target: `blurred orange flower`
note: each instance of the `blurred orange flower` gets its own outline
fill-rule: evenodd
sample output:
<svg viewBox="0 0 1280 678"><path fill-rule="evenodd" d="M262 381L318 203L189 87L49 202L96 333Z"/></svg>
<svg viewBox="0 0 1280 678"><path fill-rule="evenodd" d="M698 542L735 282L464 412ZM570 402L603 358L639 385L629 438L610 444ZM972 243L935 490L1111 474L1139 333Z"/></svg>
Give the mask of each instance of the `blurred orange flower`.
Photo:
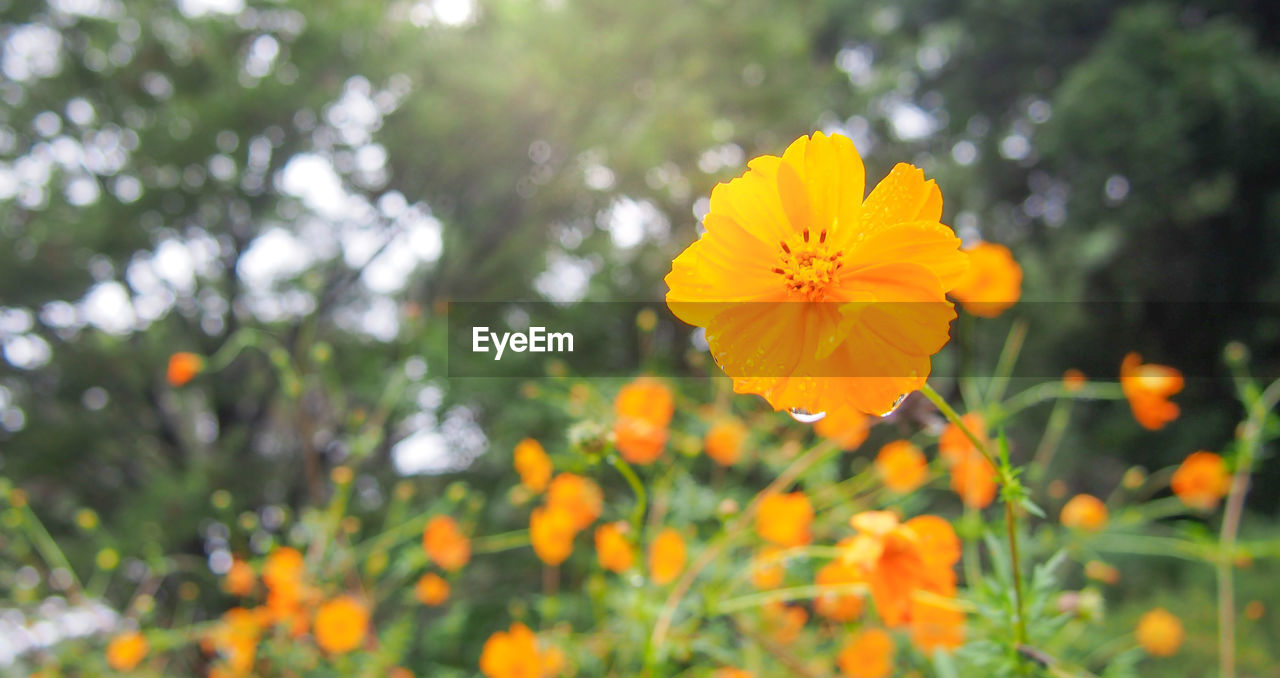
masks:
<svg viewBox="0 0 1280 678"><path fill-rule="evenodd" d="M624 386L617 395L614 405L616 417L614 428L615 443L621 456L630 463L641 465L650 464L660 457L665 447L668 435L668 426L674 412L674 400L670 389L660 381L646 377L641 377Z"/></svg>
<svg viewBox="0 0 1280 678"><path fill-rule="evenodd" d="M975 454L982 454L959 426L953 423L948 423L939 437L938 443L940 455L950 464L958 463ZM962 415L961 420L967 429L971 432L985 445L989 444L989 437L987 436L985 419L980 413L975 412Z"/></svg>
<svg viewBox="0 0 1280 678"><path fill-rule="evenodd" d="M893 674L895 646L892 637L884 629L870 628L857 633L848 640L837 655L837 663L844 678L886 678Z"/></svg>
<svg viewBox="0 0 1280 678"><path fill-rule="evenodd" d="M568 558L572 552L574 539L579 529L575 523L575 517L563 504L551 504L533 509L530 518L530 539L536 555L547 565L558 565Z"/></svg>
<svg viewBox="0 0 1280 678"><path fill-rule="evenodd" d="M244 676L251 674L256 658L256 652L263 625L267 620L261 610L250 610L243 608L234 608L224 613L206 639L212 647L225 661L224 673L231 676Z"/></svg>
<svg viewBox="0 0 1280 678"><path fill-rule="evenodd" d="M786 494L777 493L766 495L760 502L755 513L755 524L757 533L762 539L784 547L793 547L808 544L811 540L810 528L814 515L812 505L804 493L799 491Z"/></svg>
<svg viewBox="0 0 1280 678"><path fill-rule="evenodd" d="M1136 631L1138 642L1145 651L1152 656L1167 657L1177 653L1185 639L1185 633L1183 625L1179 618L1162 608L1156 608L1147 612L1140 618Z"/></svg>
<svg viewBox="0 0 1280 678"><path fill-rule="evenodd" d="M185 385L204 370L205 360L202 356L187 352L179 352L171 355L168 364L166 375L168 383L176 388Z"/></svg>
<svg viewBox="0 0 1280 678"><path fill-rule="evenodd" d="M256 575L251 565L237 558L233 562L223 579L223 590L231 595L241 597L249 595L253 590L256 580Z"/></svg>
<svg viewBox="0 0 1280 678"><path fill-rule="evenodd" d="M436 565L445 570L451 572L459 570L469 562L471 554L470 540L466 535L462 534L455 519L449 516L439 515L430 519L423 532L423 547L425 552Z"/></svg>
<svg viewBox="0 0 1280 678"><path fill-rule="evenodd" d="M805 624L808 620L808 613L803 607L796 605L789 606L779 601L771 601L763 607L764 622L773 640L780 645L785 646L793 643L803 629Z"/></svg>
<svg viewBox="0 0 1280 678"><path fill-rule="evenodd" d="M145 657L149 651L150 647L145 637L136 632L125 632L112 638L106 649L106 657L108 665L113 669L119 671L128 671L134 669Z"/></svg>
<svg viewBox="0 0 1280 678"><path fill-rule="evenodd" d="M679 532L669 527L663 529L652 542L649 552L648 563L651 579L658 584L667 584L676 579L683 570L686 562L687 552L685 543Z"/></svg>
<svg viewBox="0 0 1280 678"><path fill-rule="evenodd" d="M776 588L782 584L785 573L784 564L776 558L784 549L778 546L768 545L761 548L752 558L750 575L752 584L757 589L771 589Z"/></svg>
<svg viewBox="0 0 1280 678"><path fill-rule="evenodd" d="M865 604L862 594L854 592L823 591L814 600L815 611L820 615L833 621L846 622L858 618L863 612ZM845 562L841 559L836 559L829 562L817 571L814 584L821 587L865 584L866 578L862 568L856 565ZM844 540L838 546L848 547L850 540Z"/></svg>
<svg viewBox="0 0 1280 678"><path fill-rule="evenodd" d="M1086 531L1096 531L1104 527L1108 519L1108 510L1105 504L1098 498L1088 494L1078 494L1070 499L1062 508L1060 516L1061 523L1068 528L1078 529Z"/></svg>
<svg viewBox="0 0 1280 678"><path fill-rule="evenodd" d="M1207 451L1198 451L1188 456L1171 477L1171 489L1186 506L1203 510L1211 510L1215 508L1222 497L1229 492L1231 481L1230 474L1221 456Z"/></svg>
<svg viewBox="0 0 1280 678"><path fill-rule="evenodd" d="M451 591L449 583L438 575L431 573L426 573L415 583L414 592L417 600L427 606L439 606L448 600Z"/></svg>
<svg viewBox="0 0 1280 678"><path fill-rule="evenodd" d="M498 631L491 635L484 644L480 660L480 670L488 678L541 678L550 674L546 671L546 660L534 633L524 624L518 622L511 625L509 631Z"/></svg>
<svg viewBox="0 0 1280 678"><path fill-rule="evenodd" d="M1084 388L1087 382L1087 378L1083 372L1077 369L1072 368L1065 371L1063 375L1063 386L1064 390L1070 393L1077 392Z"/></svg>
<svg viewBox="0 0 1280 678"><path fill-rule="evenodd" d="M599 517L603 509L603 495L598 485L589 478L570 473L562 473L553 478L545 500L548 506L558 506L564 508L573 520L575 530L585 529Z"/></svg>
<svg viewBox="0 0 1280 678"><path fill-rule="evenodd" d="M781 157L765 155L751 160L744 175L714 188L703 224L707 231L672 262L667 302L674 314L689 324L704 327L713 358L734 381L735 392L761 394L774 408L829 412L842 403L869 414L891 412L903 395L918 389L929 375L931 358L949 339L949 325L956 313L945 295L964 275L968 261L951 229L939 223L943 199L937 186L912 165L898 164L864 201L864 168L853 143L846 137L818 132L792 142Z"/></svg>
<svg viewBox="0 0 1280 678"><path fill-rule="evenodd" d="M305 583L305 562L302 554L296 549L289 547L281 547L270 552L263 566L262 579L268 589L265 610L271 622L285 624L294 636L300 636L306 632L310 621L306 605L312 602L314 593Z"/></svg>
<svg viewBox="0 0 1280 678"><path fill-rule="evenodd" d="M521 478L521 484L535 494L541 492L546 488L552 473L552 464L542 445L529 437L518 442L514 449L514 465Z"/></svg>
<svg viewBox="0 0 1280 678"><path fill-rule="evenodd" d="M936 649L954 650L964 643L964 632L965 612L953 600L935 595L917 592L911 599L911 610L910 633L913 644L922 652L929 654Z"/></svg>
<svg viewBox="0 0 1280 678"><path fill-rule="evenodd" d="M712 678L755 678L754 674L748 671L731 667L722 667L713 673Z"/></svg>
<svg viewBox="0 0 1280 678"><path fill-rule="evenodd" d="M1182 374L1174 368L1155 364L1142 364L1140 354L1132 352L1124 357L1120 371L1121 388L1129 402L1135 418L1141 426L1156 431L1178 417L1180 411L1177 405L1169 401L1169 397L1181 391L1185 385Z"/></svg>
<svg viewBox="0 0 1280 678"><path fill-rule="evenodd" d="M368 631L370 615L365 605L350 596L342 596L326 602L320 606L315 615L314 632L317 645L326 652L333 654L343 654L356 649L362 645Z"/></svg>
<svg viewBox="0 0 1280 678"><path fill-rule="evenodd" d="M954 566L959 557L959 543L950 524L943 519L931 516L922 516L901 524L896 515L886 511L868 511L852 516L850 523L859 533L853 538L844 542L842 561L861 568L869 587L877 612L884 623L890 627L902 625L910 616L910 599L914 591L919 590L945 595L953 594L955 583Z"/></svg>
<svg viewBox="0 0 1280 678"><path fill-rule="evenodd" d="M746 428L737 418L723 418L714 423L707 433L704 440L705 451L710 458L722 466L731 466L739 461L747 432Z"/></svg>
<svg viewBox="0 0 1280 678"><path fill-rule="evenodd" d="M870 416L851 407L838 407L827 412L825 417L814 424L814 431L819 435L834 442L845 450L853 450L860 446L868 437L872 420Z"/></svg>
<svg viewBox="0 0 1280 678"><path fill-rule="evenodd" d="M631 568L634 561L634 552L632 546L624 535L629 526L625 523L618 522L601 525L595 531L594 538L598 561L602 568L611 571L621 573Z"/></svg>
<svg viewBox="0 0 1280 678"><path fill-rule="evenodd" d="M923 453L917 446L906 440L899 440L888 443L881 448L874 462L874 467L878 476L888 489L899 494L906 494L912 492L923 484L928 474L927 461Z"/></svg>
<svg viewBox="0 0 1280 678"><path fill-rule="evenodd" d="M970 266L967 273L951 292L952 296L961 302L966 311L976 316L988 318L997 317L1020 299L1023 271L1007 247L995 243L981 242L964 251L969 255Z"/></svg>
<svg viewBox="0 0 1280 678"><path fill-rule="evenodd" d="M1119 570L1115 567L1099 560L1090 560L1085 564L1084 571L1086 577L1098 581L1111 585L1118 583L1121 577Z"/></svg>
<svg viewBox="0 0 1280 678"><path fill-rule="evenodd" d="M953 491L960 496L965 505L974 508L984 508L992 503L997 492L996 469L988 460L975 450L966 458L954 464L951 469L950 484Z"/></svg>

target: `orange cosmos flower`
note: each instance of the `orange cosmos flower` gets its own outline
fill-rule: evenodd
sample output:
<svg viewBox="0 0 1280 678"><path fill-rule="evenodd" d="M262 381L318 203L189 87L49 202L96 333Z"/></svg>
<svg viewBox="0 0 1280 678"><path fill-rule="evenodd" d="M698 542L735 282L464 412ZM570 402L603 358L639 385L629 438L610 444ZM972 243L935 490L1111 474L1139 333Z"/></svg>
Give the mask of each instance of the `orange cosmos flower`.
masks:
<svg viewBox="0 0 1280 678"><path fill-rule="evenodd" d="M441 568L451 572L459 570L468 563L471 555L470 540L460 530L456 521L452 517L442 515L432 517L423 531L423 547L428 557Z"/></svg>
<svg viewBox="0 0 1280 678"><path fill-rule="evenodd" d="M915 167L900 163L863 201L865 177L861 159L848 137L816 133L794 141L780 157L766 155L751 160L744 175L713 189L703 235L675 259L666 278L668 306L684 322L704 328L713 358L733 380L735 392L761 394L774 408L829 412L842 404L872 415L892 411L903 395L918 389L929 375L931 358L949 339L949 324L956 314L945 296L964 276L968 261L951 229L939 223L942 201L940 190Z"/></svg>
<svg viewBox="0 0 1280 678"><path fill-rule="evenodd" d="M343 654L359 648L364 640L368 631L370 616L368 609L360 602L349 596L343 596L324 603L317 610L314 623L314 633L317 644L323 650L332 654Z"/></svg>
<svg viewBox="0 0 1280 678"><path fill-rule="evenodd" d="M961 301L966 311L976 316L988 318L996 317L1015 304L1020 297L1023 272L1007 247L996 243L982 242L965 251L969 256L970 265L967 273L951 292L952 296Z"/></svg>
<svg viewBox="0 0 1280 678"><path fill-rule="evenodd" d="M748 671L732 667L723 667L714 671L712 678L755 678L754 674Z"/></svg>
<svg viewBox="0 0 1280 678"><path fill-rule="evenodd" d="M1098 498L1087 494L1078 494L1068 501L1061 510L1060 521L1065 527L1093 532L1101 529L1106 523L1108 519L1108 510L1105 504Z"/></svg>
<svg viewBox="0 0 1280 678"><path fill-rule="evenodd" d="M614 406L617 417L614 427L615 442L621 456L630 463L644 465L651 463L662 455L668 436L668 426L674 412L674 400L670 389L663 383L652 378L640 377L621 389L615 400Z"/></svg>
<svg viewBox="0 0 1280 678"><path fill-rule="evenodd" d="M1164 657L1171 656L1179 650L1185 638L1185 632L1182 622L1175 616L1163 608L1155 608L1142 616L1139 621L1136 632L1138 642L1147 653L1153 656Z"/></svg>
<svg viewBox="0 0 1280 678"><path fill-rule="evenodd" d="M1119 570L1113 566L1098 560L1090 560L1085 564L1084 571L1086 577L1111 585L1114 585L1119 582L1121 576Z"/></svg>
<svg viewBox="0 0 1280 678"><path fill-rule="evenodd" d="M771 601L764 606L763 611L766 626L775 642L783 646L790 645L799 635L808 619L808 613L803 607L786 605L780 601Z"/></svg>
<svg viewBox="0 0 1280 678"><path fill-rule="evenodd" d="M814 599L814 607L816 612L826 618L840 622L846 622L858 618L864 611L864 600L861 594L850 592L823 591ZM866 577L861 567L837 559L828 563L818 570L815 577L815 585L822 587L828 587L864 584ZM837 546L848 547L851 540L844 540Z"/></svg>
<svg viewBox="0 0 1280 678"><path fill-rule="evenodd" d="M521 478L522 485L534 493L542 492L547 486L552 474L552 466L549 458L541 444L529 437L520 441L514 448L514 465Z"/></svg>
<svg viewBox="0 0 1280 678"><path fill-rule="evenodd" d="M231 595L241 597L249 595L252 591L256 580L256 576L252 566L237 558L233 562L223 579L223 590Z"/></svg>
<svg viewBox="0 0 1280 678"><path fill-rule="evenodd" d="M927 461L923 453L918 447L906 440L897 440L889 443L882 447L873 463L877 474L888 489L899 494L906 494L912 492L923 484L928 474Z"/></svg>
<svg viewBox="0 0 1280 678"><path fill-rule="evenodd" d="M498 631L491 635L484 644L480 660L480 671L488 678L540 678L545 675L544 668L545 659L539 647L537 638L527 626L518 622L512 624L509 631Z"/></svg>
<svg viewBox="0 0 1280 678"><path fill-rule="evenodd" d="M893 673L895 647L892 637L884 629L872 628L861 631L850 638L837 655L837 663L843 676L847 678L886 678Z"/></svg>
<svg viewBox="0 0 1280 678"><path fill-rule="evenodd" d="M1175 472L1171 479L1171 490L1189 507L1204 510L1211 510L1215 508L1222 497L1229 492L1231 481L1230 474L1221 456L1207 451L1198 451L1188 456Z"/></svg>
<svg viewBox="0 0 1280 678"><path fill-rule="evenodd" d="M759 589L771 589L779 587L783 581L785 573L785 568L778 556L784 549L780 547L770 545L762 548L753 556L750 573L752 585Z"/></svg>
<svg viewBox="0 0 1280 678"><path fill-rule="evenodd" d="M547 565L558 565L568 558L572 552L574 539L578 531L574 516L565 506L558 504L549 504L533 509L530 518L530 539L536 555Z"/></svg>
<svg viewBox="0 0 1280 678"><path fill-rule="evenodd" d="M268 590L266 602L266 611L272 621L287 624L293 636L299 636L306 632L310 619L305 605L311 602L314 592L305 583L305 562L302 554L296 549L289 547L283 547L273 550L268 556L262 569L262 579Z"/></svg>
<svg viewBox="0 0 1280 678"><path fill-rule="evenodd" d="M1121 387L1139 424L1150 430L1157 430L1178 417L1180 410L1176 404L1169 402L1168 398L1184 388L1184 379L1179 371L1170 367L1154 364L1142 364L1140 354L1130 352L1123 360L1120 371Z"/></svg>
<svg viewBox="0 0 1280 678"><path fill-rule="evenodd" d="M634 560L634 553L631 545L624 535L628 527L626 523L619 522L602 525L596 529L594 537L598 561L603 568L615 572L624 572L632 567Z"/></svg>
<svg viewBox="0 0 1280 678"><path fill-rule="evenodd" d="M959 543L949 523L934 516L922 516L902 524L895 515L886 511L869 511L855 515L850 522L860 534L847 542L842 557L845 563L859 567L864 574L881 620L888 626L898 626L909 620L911 595L918 590L945 595L953 594L955 583L954 566L959 557Z"/></svg>
<svg viewBox="0 0 1280 678"><path fill-rule="evenodd" d="M1063 375L1063 386L1065 391L1072 393L1077 392L1084 388L1087 382L1087 378L1083 372L1077 369L1072 368L1065 371Z"/></svg>
<svg viewBox="0 0 1280 678"><path fill-rule="evenodd" d="M656 584L667 584L674 580L684 570L687 554L685 542L679 533L674 529L669 527L662 530L654 540L650 547L648 562L651 577Z"/></svg>
<svg viewBox="0 0 1280 678"><path fill-rule="evenodd" d="M951 651L964 643L964 630L965 612L953 600L935 595L918 592L912 597L910 629L912 642L921 651L928 654L939 648Z"/></svg>
<svg viewBox="0 0 1280 678"><path fill-rule="evenodd" d="M825 413L827 415L814 424L814 431L819 435L834 442L845 450L854 450L864 442L869 434L872 419L862 412L851 407L839 407Z"/></svg>
<svg viewBox="0 0 1280 678"><path fill-rule="evenodd" d="M995 497L997 488L996 478L997 472L995 467L976 450L966 458L951 467L950 487L960 496L965 505L974 508L984 508L992 503Z"/></svg>
<svg viewBox="0 0 1280 678"><path fill-rule="evenodd" d="M739 461L747 431L745 427L739 420L732 418L726 418L715 422L707 433L704 440L704 446L708 456L722 466L731 466Z"/></svg>
<svg viewBox="0 0 1280 678"><path fill-rule="evenodd" d="M974 454L981 454L979 450L959 426L949 422L938 439L939 454L950 464L957 463ZM961 419L967 429L986 445L990 442L986 432L985 420L981 414L976 412L963 415Z"/></svg>
<svg viewBox="0 0 1280 678"><path fill-rule="evenodd" d="M803 546L811 541L810 528L814 515L811 503L803 492L794 492L787 494L769 494L762 499L756 510L755 517L756 530L760 537L775 544L786 547Z"/></svg>
<svg viewBox="0 0 1280 678"><path fill-rule="evenodd" d="M418 580L414 588L415 597L423 604L429 606L437 606L446 602L450 595L451 590L448 582L441 577L433 573L426 573Z"/></svg>
<svg viewBox="0 0 1280 678"><path fill-rule="evenodd" d="M585 529L599 517L603 509L603 495L598 485L589 478L569 473L561 473L553 479L547 493L546 502L548 506L559 506L565 509L572 518L575 530Z"/></svg>
<svg viewBox="0 0 1280 678"><path fill-rule="evenodd" d="M205 366L205 359L199 355L187 352L179 352L171 355L168 364L166 376L170 385L177 387L185 385L202 372Z"/></svg>
<svg viewBox="0 0 1280 678"><path fill-rule="evenodd" d="M149 651L149 644L145 637L136 632L125 632L112 638L106 649L106 657L108 665L113 669L119 671L128 671L134 669L145 657Z"/></svg>
<svg viewBox="0 0 1280 678"><path fill-rule="evenodd" d="M255 662L257 647L265 619L261 612L242 608L234 608L225 612L210 634L202 643L207 641L225 661L225 673L232 676L243 676L251 673Z"/></svg>

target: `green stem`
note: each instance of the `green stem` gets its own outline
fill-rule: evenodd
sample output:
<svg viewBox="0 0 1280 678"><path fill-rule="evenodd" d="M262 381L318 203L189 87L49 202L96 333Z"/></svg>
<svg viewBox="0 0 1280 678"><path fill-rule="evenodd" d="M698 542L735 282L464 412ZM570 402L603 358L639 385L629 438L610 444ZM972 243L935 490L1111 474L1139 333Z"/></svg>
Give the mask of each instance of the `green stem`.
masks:
<svg viewBox="0 0 1280 678"><path fill-rule="evenodd" d="M1069 424L1073 401L1069 399L1060 399L1055 402L1044 434L1034 456L1030 469L1030 482L1037 487L1041 487L1043 479L1048 478L1048 469L1054 457Z"/></svg>
<svg viewBox="0 0 1280 678"><path fill-rule="evenodd" d="M998 402L1002 399L1027 334L1028 326L1025 320L1019 319L1012 326L1001 353L998 359L995 375L990 383L986 398L986 402Z"/></svg>
<svg viewBox="0 0 1280 678"><path fill-rule="evenodd" d="M615 454L610 454L607 458L608 463L616 468L628 483L636 498L636 503L633 509L631 519L632 527L637 537L642 533L644 517L647 510L647 494L643 484L634 470L626 460Z"/></svg>
<svg viewBox="0 0 1280 678"><path fill-rule="evenodd" d="M76 591L83 591L83 586L62 550L24 499L20 506L15 506L19 511L22 517L22 521L34 546L48 565L52 568L65 570L70 577Z"/></svg>
<svg viewBox="0 0 1280 678"><path fill-rule="evenodd" d="M935 405L944 416L962 432L994 468L999 466L997 461L988 449L986 442L979 438L966 424L961 417L946 401L943 397L926 382L921 388L921 392Z"/></svg>
<svg viewBox="0 0 1280 678"><path fill-rule="evenodd" d="M1016 629L1015 642L1019 647L1027 642L1026 624L1022 592L1021 573L1017 534L1016 512L1012 503L1005 500L1005 514L1007 534L1010 552L1011 569L1014 587L1016 622Z"/></svg>

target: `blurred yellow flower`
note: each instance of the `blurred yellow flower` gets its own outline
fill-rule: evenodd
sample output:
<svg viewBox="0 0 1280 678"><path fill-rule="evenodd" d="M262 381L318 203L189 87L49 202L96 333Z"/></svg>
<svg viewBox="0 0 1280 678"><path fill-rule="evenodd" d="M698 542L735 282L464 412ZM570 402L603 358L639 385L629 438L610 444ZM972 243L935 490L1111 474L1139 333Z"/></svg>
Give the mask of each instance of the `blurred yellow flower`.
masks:
<svg viewBox="0 0 1280 678"><path fill-rule="evenodd" d="M431 573L425 573L415 584L414 591L416 599L423 604L429 606L439 606L448 600L451 591L449 583L438 575Z"/></svg>
<svg viewBox="0 0 1280 678"><path fill-rule="evenodd" d="M137 632L125 632L112 638L106 649L106 657L108 665L113 669L119 671L128 671L134 669L145 657L149 651L150 647L146 638Z"/></svg>
<svg viewBox="0 0 1280 678"><path fill-rule="evenodd" d="M370 615L366 606L351 596L343 596L326 602L320 606L315 615L314 632L317 645L326 652L333 654L343 654L359 648L363 643L368 631Z"/></svg>
<svg viewBox="0 0 1280 678"><path fill-rule="evenodd" d="M886 678L893 674L895 646L892 637L885 630L877 628L869 628L856 633L843 645L837 656L837 664L844 678Z"/></svg>
<svg viewBox="0 0 1280 678"><path fill-rule="evenodd" d="M1185 638L1185 631L1182 623L1179 618L1162 608L1155 608L1146 613L1140 618L1136 631L1138 642L1147 653L1153 656L1164 657L1171 656L1179 650Z"/></svg>
<svg viewBox="0 0 1280 678"><path fill-rule="evenodd" d="M951 292L952 296L961 302L966 311L976 316L988 318L997 317L1020 299L1023 272L1007 247L995 243L981 242L965 250L969 257L970 266L967 273Z"/></svg>
<svg viewBox="0 0 1280 678"><path fill-rule="evenodd" d="M996 469L987 459L975 450L967 457L954 464L951 469L950 484L953 491L960 496L965 505L974 508L984 508L992 503L997 492Z"/></svg>
<svg viewBox="0 0 1280 678"><path fill-rule="evenodd" d="M712 674L712 678L755 678L754 674L748 671L732 667L723 667L718 669Z"/></svg>
<svg viewBox="0 0 1280 678"><path fill-rule="evenodd" d="M648 563L651 579L656 583L662 585L674 581L684 569L687 555L685 542L679 532L669 527L663 529L652 542L649 552Z"/></svg>
<svg viewBox="0 0 1280 678"><path fill-rule="evenodd" d="M467 536L461 533L456 520L449 516L440 515L431 518L424 529L423 536L423 547L425 552L434 563L442 569L452 572L460 569L469 562L471 553L470 541Z"/></svg>
<svg viewBox="0 0 1280 678"><path fill-rule="evenodd" d="M1060 521L1065 527L1087 531L1098 531L1106 525L1108 518L1108 510L1105 504L1098 498L1088 494L1078 494L1070 499L1063 507L1060 514Z"/></svg>
<svg viewBox="0 0 1280 678"><path fill-rule="evenodd" d="M788 494L776 493L766 495L760 502L755 512L755 525L758 535L766 541L785 547L793 547L808 544L811 540L810 528L814 515L812 506L807 496L802 492L797 491Z"/></svg>
<svg viewBox="0 0 1280 678"><path fill-rule="evenodd" d="M900 494L907 494L922 486L928 475L927 459L919 448L907 440L899 440L888 443L881 448L874 462L877 475L890 491Z"/></svg>
<svg viewBox="0 0 1280 678"><path fill-rule="evenodd" d="M603 509L603 495L598 485L589 478L569 473L562 473L553 478L547 493L546 500L547 506L558 506L564 508L571 517L575 530L585 529L599 517Z"/></svg>
<svg viewBox="0 0 1280 678"><path fill-rule="evenodd" d="M1198 451L1188 456L1173 474L1170 481L1172 490L1186 506L1203 510L1213 510L1229 490L1231 482L1230 474L1221 456L1207 451Z"/></svg>
<svg viewBox="0 0 1280 678"><path fill-rule="evenodd" d="M488 678L541 678L549 674L545 670L545 662L543 654L540 650L537 637L526 625L517 622L511 625L509 631L498 631L491 635L483 646L479 664L481 672Z"/></svg>
<svg viewBox="0 0 1280 678"><path fill-rule="evenodd" d="M741 457L742 449L747 433L746 427L737 418L722 418L714 423L708 431L704 439L704 448L708 456L719 465L727 467L737 463Z"/></svg>
<svg viewBox="0 0 1280 678"><path fill-rule="evenodd" d="M1154 364L1142 364L1140 354L1132 352L1124 357L1120 371L1121 388L1129 402L1135 418L1141 426L1151 430L1158 430L1178 417L1180 411L1177 405L1169 401L1169 397L1181 391L1184 386L1184 379L1179 371L1171 367Z"/></svg>
<svg viewBox="0 0 1280 678"><path fill-rule="evenodd" d="M598 561L602 568L615 572L624 572L632 567L634 560L634 552L632 546L625 536L628 527L626 523L619 522L605 524L598 527L594 534L594 538Z"/></svg>
<svg viewBox="0 0 1280 678"><path fill-rule="evenodd" d="M752 159L745 174L712 190L704 235L676 258L666 278L671 312L689 324L705 328L713 358L734 381L735 392L760 394L776 409L830 411L843 404L873 415L891 411L904 395L921 387L930 372L930 359L949 339L949 324L956 314L945 296L963 276L968 261L951 229L939 223L943 199L937 186L912 165L898 164L864 201L865 176L861 159L849 138L817 132L794 141L780 157L766 155Z"/></svg>
<svg viewBox="0 0 1280 678"><path fill-rule="evenodd" d="M630 463L644 465L652 463L661 456L667 441L669 424L674 412L674 402L672 393L666 385L656 379L641 377L624 386L619 392L614 403L616 418L614 426L615 444L621 456Z"/></svg>
<svg viewBox="0 0 1280 678"><path fill-rule="evenodd" d="M552 472L552 464L542 445L532 438L527 438L520 441L514 448L514 465L521 478L522 485L534 493L542 492L547 486L550 480Z"/></svg>
<svg viewBox="0 0 1280 678"><path fill-rule="evenodd" d="M562 504L551 503L534 509L531 514L529 531L531 543L536 555L547 565L559 565L571 555L575 536L579 530L575 523L574 514Z"/></svg>
<svg viewBox="0 0 1280 678"><path fill-rule="evenodd" d="M204 358L196 354L187 352L179 352L171 355L168 363L166 377L169 384L175 387L183 386L204 370L205 364Z"/></svg>

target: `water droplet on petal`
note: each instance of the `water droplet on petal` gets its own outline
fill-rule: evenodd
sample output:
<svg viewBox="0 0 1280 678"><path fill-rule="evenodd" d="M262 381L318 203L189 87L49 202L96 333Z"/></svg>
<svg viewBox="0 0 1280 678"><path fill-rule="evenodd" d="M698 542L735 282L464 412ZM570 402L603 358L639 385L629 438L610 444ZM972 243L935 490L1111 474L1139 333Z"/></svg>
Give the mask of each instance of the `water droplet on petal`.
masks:
<svg viewBox="0 0 1280 678"><path fill-rule="evenodd" d="M803 408L790 408L789 413L792 418L801 423L814 423L821 420L826 417L826 412L822 412L812 413Z"/></svg>
<svg viewBox="0 0 1280 678"><path fill-rule="evenodd" d="M897 410L907 398L909 394L905 393L897 397L889 409L885 412L880 414L881 417L888 417L895 413Z"/></svg>

